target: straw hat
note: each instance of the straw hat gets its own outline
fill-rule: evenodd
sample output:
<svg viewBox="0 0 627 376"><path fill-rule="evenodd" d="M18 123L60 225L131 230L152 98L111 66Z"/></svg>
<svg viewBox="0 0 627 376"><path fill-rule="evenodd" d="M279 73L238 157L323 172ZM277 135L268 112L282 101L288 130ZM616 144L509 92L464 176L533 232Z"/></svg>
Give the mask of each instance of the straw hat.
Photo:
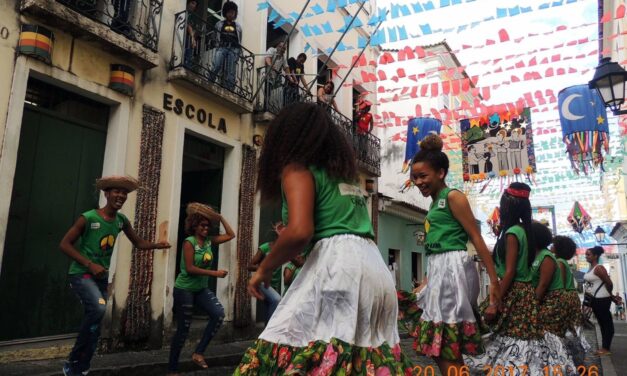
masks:
<svg viewBox="0 0 627 376"><path fill-rule="evenodd" d="M96 180L96 188L99 190L105 190L113 188L119 188L126 189L129 193L134 191L139 188L139 184L138 180L132 177L126 176L121 176L113 175L111 176L102 177Z"/></svg>
<svg viewBox="0 0 627 376"><path fill-rule="evenodd" d="M204 217L213 222L219 220L219 214L209 206L201 203L193 202L188 204L186 209L186 213L189 217L189 215L198 214Z"/></svg>

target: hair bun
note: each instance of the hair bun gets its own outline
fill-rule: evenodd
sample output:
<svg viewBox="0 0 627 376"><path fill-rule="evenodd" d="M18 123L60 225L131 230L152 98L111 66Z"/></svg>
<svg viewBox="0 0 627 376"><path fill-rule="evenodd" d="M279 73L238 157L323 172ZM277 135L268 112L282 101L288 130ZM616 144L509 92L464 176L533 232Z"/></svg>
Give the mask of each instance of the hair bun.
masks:
<svg viewBox="0 0 627 376"><path fill-rule="evenodd" d="M433 133L428 135L420 142L420 148L426 151L442 151L443 147L443 142L439 135Z"/></svg>

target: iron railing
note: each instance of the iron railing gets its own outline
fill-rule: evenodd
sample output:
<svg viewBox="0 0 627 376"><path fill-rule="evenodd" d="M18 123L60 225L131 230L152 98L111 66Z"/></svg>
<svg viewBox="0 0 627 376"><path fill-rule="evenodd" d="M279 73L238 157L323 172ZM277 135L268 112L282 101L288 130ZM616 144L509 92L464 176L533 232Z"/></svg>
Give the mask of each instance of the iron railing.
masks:
<svg viewBox="0 0 627 376"><path fill-rule="evenodd" d="M287 79L283 72L280 72L268 66L257 68L258 83L260 86L255 105L256 112L269 112L275 115L279 113L281 109L290 104L302 102L313 102L313 97L306 89L299 85L295 86Z"/></svg>
<svg viewBox="0 0 627 376"><path fill-rule="evenodd" d="M356 158L360 166L376 176L380 176L380 162L381 150L380 139L371 133L359 133L356 126L352 120L324 103L330 116L336 125L343 131L356 154Z"/></svg>
<svg viewBox="0 0 627 376"><path fill-rule="evenodd" d="M155 52L158 52L158 44L160 27L163 7L163 0L56 0L56 1L93 20L107 26L112 30L127 37L129 39L139 43L145 47Z"/></svg>
<svg viewBox="0 0 627 376"><path fill-rule="evenodd" d="M227 90L248 101L252 101L254 81L254 54L242 46L218 46L218 32L215 28L217 20L212 14L206 20L186 10L175 14L175 24L170 65L171 69L182 67L204 78L210 83L215 84Z"/></svg>

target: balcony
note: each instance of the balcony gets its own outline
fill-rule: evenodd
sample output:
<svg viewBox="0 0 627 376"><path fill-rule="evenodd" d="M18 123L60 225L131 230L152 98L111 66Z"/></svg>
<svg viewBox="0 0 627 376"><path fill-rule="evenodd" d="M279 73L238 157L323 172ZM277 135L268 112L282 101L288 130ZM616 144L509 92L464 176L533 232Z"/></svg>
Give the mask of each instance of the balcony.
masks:
<svg viewBox="0 0 627 376"><path fill-rule="evenodd" d="M159 62L159 57L157 53L160 27L163 5L163 0L22 0L20 4L20 11L31 15L48 25L58 28L80 38L97 42L101 48L114 54L124 56L143 69L148 69L157 66Z"/></svg>
<svg viewBox="0 0 627 376"><path fill-rule="evenodd" d="M198 91L203 95L208 95L218 102L239 113L249 113L253 111L254 54L242 46L218 46L218 32L214 29L217 19L213 17L205 20L192 13L183 10L175 15L175 24L168 80L179 82L191 90Z"/></svg>
<svg viewBox="0 0 627 376"><path fill-rule="evenodd" d="M257 69L259 91L256 98L254 120L259 123L269 122L287 105L300 102L314 102L314 98L310 93L300 86L296 87L289 85L288 81L282 73L265 66ZM355 151L358 167L375 176L380 176L380 158L381 152L380 139L372 134L358 134L352 120L327 105L327 110L334 123L342 130Z"/></svg>

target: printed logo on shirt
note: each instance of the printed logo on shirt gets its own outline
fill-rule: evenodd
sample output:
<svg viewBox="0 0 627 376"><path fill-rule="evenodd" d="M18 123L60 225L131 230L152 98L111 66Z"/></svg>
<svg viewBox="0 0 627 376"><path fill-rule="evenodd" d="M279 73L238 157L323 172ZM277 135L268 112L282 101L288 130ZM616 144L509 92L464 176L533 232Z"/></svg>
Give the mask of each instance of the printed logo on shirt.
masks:
<svg viewBox="0 0 627 376"><path fill-rule="evenodd" d="M115 242L115 237L112 235L106 235L100 239L100 248L104 255L105 254L106 254L113 250L113 249Z"/></svg>
<svg viewBox="0 0 627 376"><path fill-rule="evenodd" d="M99 229L101 227L100 223L96 222L92 223L90 223L90 229L95 230Z"/></svg>
<svg viewBox="0 0 627 376"><path fill-rule="evenodd" d="M339 183L338 186L341 195L344 196L350 195L353 196L364 196L366 195L359 186L352 185L345 183Z"/></svg>
<svg viewBox="0 0 627 376"><path fill-rule="evenodd" d="M202 260L204 264L207 264L211 262L212 260L212 254L208 252L206 252L203 254L203 258Z"/></svg>
<svg viewBox="0 0 627 376"><path fill-rule="evenodd" d="M446 200L444 199L439 199L438 202L438 208L445 208L446 206Z"/></svg>
<svg viewBox="0 0 627 376"><path fill-rule="evenodd" d="M425 219L424 226L425 228L425 232L428 233L430 229L430 223L428 219Z"/></svg>

